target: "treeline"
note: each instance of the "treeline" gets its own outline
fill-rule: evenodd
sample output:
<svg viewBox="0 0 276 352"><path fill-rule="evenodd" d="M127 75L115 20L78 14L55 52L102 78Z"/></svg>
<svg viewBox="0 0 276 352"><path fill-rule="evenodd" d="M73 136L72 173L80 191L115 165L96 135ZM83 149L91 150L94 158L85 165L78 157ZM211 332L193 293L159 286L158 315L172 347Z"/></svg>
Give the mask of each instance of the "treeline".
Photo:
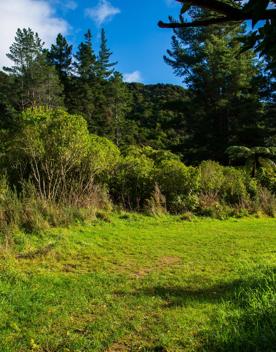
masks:
<svg viewBox="0 0 276 352"><path fill-rule="evenodd" d="M130 145L150 146L154 148L169 150L179 155L187 164L197 164L203 160L210 159L227 164L229 160L225 151L229 146L238 145L250 147L257 146L274 146L276 142L276 131L275 116L276 112L275 73L269 71L265 60L257 60L251 52L240 54L241 46L240 40L245 32L243 27L235 25L224 28L215 26L201 29L176 30L172 42L172 48L164 59L184 81L185 88L169 85L144 85L139 83L127 84L123 82L122 75L116 71L116 64L111 59L112 54L108 47L105 31L101 31L101 39L99 52L95 54L91 31L86 32L84 40L75 50L60 33L55 42L47 51L38 35L30 29L18 29L14 42L7 55L14 65L0 72L0 128L12 131L18 127L18 117L22 111L29 107L45 106L53 108L62 107L71 114L79 114L85 117L90 132L108 138L122 149Z"/></svg>

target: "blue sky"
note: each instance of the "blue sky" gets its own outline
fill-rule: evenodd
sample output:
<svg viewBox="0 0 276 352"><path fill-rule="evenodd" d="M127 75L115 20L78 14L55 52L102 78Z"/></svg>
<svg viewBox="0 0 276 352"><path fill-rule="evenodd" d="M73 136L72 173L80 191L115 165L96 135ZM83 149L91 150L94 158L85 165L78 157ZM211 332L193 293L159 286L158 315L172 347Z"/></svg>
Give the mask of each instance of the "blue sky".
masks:
<svg viewBox="0 0 276 352"><path fill-rule="evenodd" d="M180 79L173 74L172 69L164 63L163 56L170 45L172 31L158 28L157 23L159 19L166 20L169 15L178 16L180 5L173 0L20 0L4 1L0 0L0 26L4 28L0 33L0 65L8 64L5 55L18 27L30 27L39 33L48 47L59 32L63 33L76 49L85 32L90 28L94 37L94 45L97 51L99 43L99 34L102 27L106 30L109 46L114 54L112 59L119 62L117 68L128 80L140 81L147 84L154 83L168 83L181 84Z"/></svg>
<svg viewBox="0 0 276 352"><path fill-rule="evenodd" d="M68 37L75 43L80 41L85 30L90 27L94 36L94 41L97 47L99 40L99 31L101 27L104 27L107 33L109 45L114 54L113 58L118 62L118 70L123 73L128 74L130 79L136 77L146 83L157 83L161 82L172 83L180 83L180 80L173 74L172 69L165 64L163 60L163 55L169 47L172 33L171 30L165 30L157 27L158 20L167 18L169 14L178 15L179 9L179 4L175 6L173 1L163 0L112 0L108 2L109 3L96 0L82 0L80 6L73 11L68 11L65 15L68 21L73 28L74 35ZM109 6L110 13L115 12L119 12L112 16L107 16L105 20L100 21L101 7L105 7L106 11L101 11L107 15ZM92 7L92 12L86 9Z"/></svg>

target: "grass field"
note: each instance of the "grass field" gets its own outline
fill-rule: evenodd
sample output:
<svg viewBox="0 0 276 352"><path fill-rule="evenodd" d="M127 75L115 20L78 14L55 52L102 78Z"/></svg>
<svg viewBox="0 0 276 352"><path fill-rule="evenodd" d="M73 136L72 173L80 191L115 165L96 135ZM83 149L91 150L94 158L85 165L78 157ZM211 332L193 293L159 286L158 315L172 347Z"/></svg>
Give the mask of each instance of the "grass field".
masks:
<svg viewBox="0 0 276 352"><path fill-rule="evenodd" d="M110 222L98 220L90 226L76 226L69 229L53 229L42 235L16 235L13 250L1 248L0 269L0 352L11 352L39 351L44 352L95 351L190 351L261 351L276 351L276 295L275 291L276 243L276 219L252 219L219 221L206 219L187 222L175 217L153 218L135 214L129 215L112 215Z"/></svg>

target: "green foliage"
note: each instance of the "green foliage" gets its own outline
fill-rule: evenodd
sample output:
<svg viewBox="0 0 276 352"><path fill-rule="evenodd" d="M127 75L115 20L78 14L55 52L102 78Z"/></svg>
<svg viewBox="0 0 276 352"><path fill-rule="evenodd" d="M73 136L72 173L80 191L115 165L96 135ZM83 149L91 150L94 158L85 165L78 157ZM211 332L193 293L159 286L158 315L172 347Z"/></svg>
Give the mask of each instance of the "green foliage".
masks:
<svg viewBox="0 0 276 352"><path fill-rule="evenodd" d="M5 245L9 247L13 246L17 232L22 231L29 234L40 234L52 227L63 226L67 226L78 223L89 223L95 218L96 206L97 204L93 204L93 206L82 208L76 206L68 205L67 206L55 203L41 198L34 187L30 184L24 184L23 190L19 195L9 189L4 199L3 196L0 201L0 242L4 241Z"/></svg>
<svg viewBox="0 0 276 352"><path fill-rule="evenodd" d="M131 107L130 111L127 115L128 133L124 138L128 144L148 145L156 149L161 149L170 150L179 154L184 154L182 143L186 136L187 105L189 104L188 92L182 87L167 84L147 85L139 83L132 83L127 85L132 96Z"/></svg>
<svg viewBox="0 0 276 352"><path fill-rule="evenodd" d="M202 192L206 194L215 195L219 193L221 188L224 181L224 177L223 168L219 163L212 161L204 161L200 164L199 168L200 174L200 187Z"/></svg>
<svg viewBox="0 0 276 352"><path fill-rule="evenodd" d="M270 63L269 65L269 69L276 70L276 49L275 45L276 27L275 14L274 18L268 19L262 23L260 20L263 14L267 9L270 4L270 0L249 0L244 7L244 11L253 11L252 24L252 29L242 40L244 45L243 50L247 50L253 48L255 52L261 56L267 57ZM257 23L259 23L258 27L254 29Z"/></svg>
<svg viewBox="0 0 276 352"><path fill-rule="evenodd" d="M16 33L15 41L10 48L10 52L6 56L13 62L14 66L3 68L15 78L12 86L14 90L19 96L16 104L22 109L42 105L50 107L63 106L62 91L62 87L60 84L59 79L54 67L49 67L47 56L43 48L44 42L43 44L37 33L35 33L29 28L24 30L18 29Z"/></svg>
<svg viewBox="0 0 276 352"><path fill-rule="evenodd" d="M111 142L104 138L96 136L90 135L87 128L87 123L83 117L76 115L71 115L63 110L51 110L43 108L29 109L22 114L22 130L18 133L9 150L10 158L14 163L18 172L26 178L30 177L36 186L41 197L51 200L69 200L72 194L79 194L80 197L85 197L86 192L90 192L96 176L109 173L114 167L119 157L119 151Z"/></svg>
<svg viewBox="0 0 276 352"><path fill-rule="evenodd" d="M276 158L276 147L256 147L250 148L243 146L232 146L226 149L226 153L228 154L230 161L244 161L247 167L251 168L252 177L256 177L257 169L263 166L268 166L276 172L276 165L274 161Z"/></svg>
<svg viewBox="0 0 276 352"><path fill-rule="evenodd" d="M76 61L74 65L77 72L81 80L87 81L93 78L94 78L95 74L96 56L93 49L92 44L92 35L90 30L88 30L85 35L85 42L83 42L79 45L78 50L75 56Z"/></svg>
<svg viewBox="0 0 276 352"><path fill-rule="evenodd" d="M101 86L102 91L99 90L96 103L96 112L94 116L95 120L94 124L91 125L91 130L99 134L110 138L118 147L122 147L125 143L125 137L128 133L126 120L126 116L130 109L131 96L124 82L121 73L115 72L109 80L110 81L103 82Z"/></svg>
<svg viewBox="0 0 276 352"><path fill-rule="evenodd" d="M49 60L52 65L55 66L60 78L63 82L64 83L66 83L66 79L70 75L72 68L72 45L69 45L65 37L61 36L63 35L59 33L56 39L56 43L52 45L48 55Z"/></svg>
<svg viewBox="0 0 276 352"><path fill-rule="evenodd" d="M257 173L257 178L262 185L268 189L273 193L276 194L276 173L274 168L270 167L263 167L259 169Z"/></svg>
<svg viewBox="0 0 276 352"><path fill-rule="evenodd" d="M247 203L249 199L248 191L246 185L246 174L243 170L239 170L231 167L225 167L224 170L224 181L221 188L221 196L223 200L231 205L245 203Z"/></svg>
<svg viewBox="0 0 276 352"><path fill-rule="evenodd" d="M165 160L160 163L158 168L155 171L155 181L159 186L162 193L166 197L167 203L167 207L174 212L182 212L186 210L192 210L195 206L197 202L197 197L193 194L198 191L199 185L199 174L197 169L193 167L188 167L179 161L175 160Z"/></svg>
<svg viewBox="0 0 276 352"><path fill-rule="evenodd" d="M154 163L150 158L143 154L137 155L136 150L131 150L121 159L116 168L114 178L112 181L111 192L115 201L130 209L142 209L146 200L150 198L152 192L154 187L153 173Z"/></svg>
<svg viewBox="0 0 276 352"><path fill-rule="evenodd" d="M117 62L113 62L113 63L110 62L110 58L112 54L107 45L107 40L106 36L105 31L103 28L101 31L101 41L100 48L97 61L97 73L99 78L102 79L109 79L112 75L114 72L114 66L116 66Z"/></svg>
<svg viewBox="0 0 276 352"><path fill-rule="evenodd" d="M249 52L239 55L241 44L236 38L244 36L244 28L239 25L229 25L224 27L214 26L203 28L176 29L172 38L172 48L164 58L166 62L172 67L176 75L180 76L188 88L190 99L189 105L186 107L189 118L186 122L187 139L183 142L189 159L198 162L211 157L216 160L225 162L224 150L235 141L245 141L250 130L250 143L259 139L261 144L265 142L260 139L262 115L258 84L254 83L257 79L257 69L253 61L253 55ZM204 13L193 9L189 14L193 19L204 17Z"/></svg>

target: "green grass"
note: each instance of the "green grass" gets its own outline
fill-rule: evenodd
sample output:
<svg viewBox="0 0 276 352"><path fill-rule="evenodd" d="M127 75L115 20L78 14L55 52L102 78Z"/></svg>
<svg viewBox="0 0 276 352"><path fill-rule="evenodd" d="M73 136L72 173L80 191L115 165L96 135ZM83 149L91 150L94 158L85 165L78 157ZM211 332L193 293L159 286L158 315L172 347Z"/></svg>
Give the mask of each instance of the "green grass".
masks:
<svg viewBox="0 0 276 352"><path fill-rule="evenodd" d="M17 234L12 251L1 249L0 268L0 352L115 351L230 351L275 351L276 341L275 333L276 329L275 269L276 257L276 221L272 219L252 219L219 221L206 219L189 222L182 221L175 217L153 218L134 214L125 216L113 215L110 222L98 221L90 226L78 226L67 229L54 229L40 236ZM53 243L53 248L48 252L42 249Z"/></svg>

